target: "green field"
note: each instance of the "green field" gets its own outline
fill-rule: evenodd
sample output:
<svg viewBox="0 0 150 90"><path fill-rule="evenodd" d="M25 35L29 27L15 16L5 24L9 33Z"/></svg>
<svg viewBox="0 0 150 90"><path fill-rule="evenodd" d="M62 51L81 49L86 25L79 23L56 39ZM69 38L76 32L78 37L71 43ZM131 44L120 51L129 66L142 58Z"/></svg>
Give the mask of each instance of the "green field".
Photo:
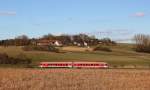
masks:
<svg viewBox="0 0 150 90"><path fill-rule="evenodd" d="M127 67L150 67L150 54L143 53L139 53L135 52L132 48L134 47L131 45L125 44L121 44L116 46L111 46L111 47L113 51L111 52L97 51L99 52L91 51L87 51L84 47L82 51L80 48L76 47L72 47L74 49L76 49L75 51L73 50L73 51L66 49L65 50L63 46L61 49L64 52L58 53L47 52L37 51L24 51L20 48L22 47L16 47L12 46L8 47L0 47L0 53L6 53L10 56L16 57L15 56L20 54L20 53L24 54L31 59L32 59L33 63L33 64L37 64L41 61L103 61L108 63L112 66L123 67L129 66ZM68 49L71 49L71 46L70 48ZM78 50L79 49L79 52Z"/></svg>

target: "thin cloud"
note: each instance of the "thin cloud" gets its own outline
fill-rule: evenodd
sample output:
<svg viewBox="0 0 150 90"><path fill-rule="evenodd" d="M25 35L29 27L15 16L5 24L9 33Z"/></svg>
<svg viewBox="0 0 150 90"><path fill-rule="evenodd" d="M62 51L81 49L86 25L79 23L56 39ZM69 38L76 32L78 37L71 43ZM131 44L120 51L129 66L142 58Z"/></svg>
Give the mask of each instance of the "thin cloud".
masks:
<svg viewBox="0 0 150 90"><path fill-rule="evenodd" d="M0 16L15 16L16 14L16 12L14 11L0 11Z"/></svg>
<svg viewBox="0 0 150 90"><path fill-rule="evenodd" d="M143 12L137 12L135 13L131 16L138 17L144 17L145 15L145 13Z"/></svg>

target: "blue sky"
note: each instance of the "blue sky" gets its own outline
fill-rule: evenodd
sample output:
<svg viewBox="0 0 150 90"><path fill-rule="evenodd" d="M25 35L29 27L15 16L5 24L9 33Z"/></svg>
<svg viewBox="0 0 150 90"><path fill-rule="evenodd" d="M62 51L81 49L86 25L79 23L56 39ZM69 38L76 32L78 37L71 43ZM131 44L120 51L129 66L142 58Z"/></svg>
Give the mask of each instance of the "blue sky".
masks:
<svg viewBox="0 0 150 90"><path fill-rule="evenodd" d="M25 34L29 36L30 37L38 37L45 34L50 33L55 34L59 34L63 33L68 34L73 34L83 32L89 33L90 32L102 32L109 31L114 33L112 34L108 34L107 36L120 39L121 38L127 38L132 37L133 34L139 33L143 33L150 34L150 25L149 27L150 19L150 10L149 12L150 6L150 0L0 0L0 39L12 38L19 35ZM125 33L129 33L127 34L121 34L117 32Z"/></svg>

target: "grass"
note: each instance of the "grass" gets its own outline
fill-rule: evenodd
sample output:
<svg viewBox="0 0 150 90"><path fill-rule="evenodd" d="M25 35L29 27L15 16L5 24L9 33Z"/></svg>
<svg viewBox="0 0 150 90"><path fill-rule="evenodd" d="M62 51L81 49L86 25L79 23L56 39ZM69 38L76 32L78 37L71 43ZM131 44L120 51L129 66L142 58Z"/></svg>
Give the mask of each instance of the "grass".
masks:
<svg viewBox="0 0 150 90"><path fill-rule="evenodd" d="M148 70L132 70L127 69L125 70L119 69L113 70L115 69L104 69L106 70L92 69L40 69L16 69L4 68L6 69L1 68L0 71L1 72L0 77L0 90L149 90L150 86L150 71Z"/></svg>
<svg viewBox="0 0 150 90"><path fill-rule="evenodd" d="M0 47L0 53L6 53L10 56L12 56L14 57L19 54L22 53L27 55L27 57L31 58L33 62L33 64L36 64L40 62L41 61L102 61L107 62L112 66L116 66L114 65L121 66L128 66L145 67L149 67L150 65L150 54L142 53L138 53L132 50L133 45L124 44L120 44L116 46L111 46L111 47L113 51L112 52L94 51L94 52L90 49L88 52L86 48L70 47L64 47L60 49L63 50L63 53L53 53L49 52L33 51L29 51L27 52L22 50L21 47L10 47L4 48L6 47Z"/></svg>

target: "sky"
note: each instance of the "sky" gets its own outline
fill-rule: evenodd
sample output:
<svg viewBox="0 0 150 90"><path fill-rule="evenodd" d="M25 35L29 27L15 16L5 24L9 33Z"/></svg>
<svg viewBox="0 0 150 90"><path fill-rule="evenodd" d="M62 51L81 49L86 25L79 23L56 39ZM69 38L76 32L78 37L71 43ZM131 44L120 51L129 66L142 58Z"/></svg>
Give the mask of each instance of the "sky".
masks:
<svg viewBox="0 0 150 90"><path fill-rule="evenodd" d="M30 37L39 37L45 34L51 33L56 35L63 34L91 33L97 36L97 37L101 37L103 33L99 36L98 32L106 32L105 35L106 36L117 39L125 38L124 39L130 38L135 34L141 33L146 34L150 34L150 24L149 26L150 18L150 0L0 0L0 39L6 39L13 38L20 35L24 34L29 36Z"/></svg>

